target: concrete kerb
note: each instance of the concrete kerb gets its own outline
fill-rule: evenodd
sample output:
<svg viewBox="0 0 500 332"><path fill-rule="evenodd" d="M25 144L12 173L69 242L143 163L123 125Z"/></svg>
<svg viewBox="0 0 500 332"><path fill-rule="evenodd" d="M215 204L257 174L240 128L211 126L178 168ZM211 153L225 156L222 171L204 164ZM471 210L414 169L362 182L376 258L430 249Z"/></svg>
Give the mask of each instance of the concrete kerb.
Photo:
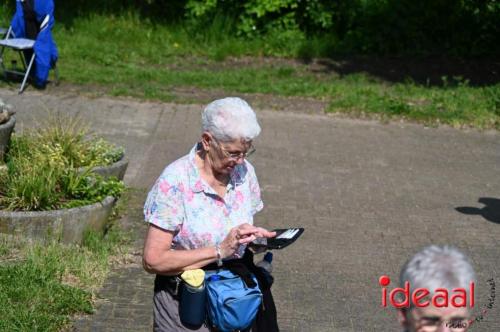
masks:
<svg viewBox="0 0 500 332"><path fill-rule="evenodd" d="M11 116L9 120L5 123L4 124L0 124L0 161L3 161L4 155L9 143L11 135L15 126L16 122L16 121L15 117Z"/></svg>
<svg viewBox="0 0 500 332"><path fill-rule="evenodd" d="M26 237L44 242L55 239L64 243L81 243L83 239L85 232L89 230L99 231L103 231L111 214L112 209L116 202L116 198L108 196L103 201L93 204L75 208L50 211L0 211L0 233L5 233L13 235Z"/></svg>
<svg viewBox="0 0 500 332"><path fill-rule="evenodd" d="M108 166L102 166L94 167L91 171L105 178L115 177L119 180L122 181L126 172L128 166L129 160L123 156L120 160ZM79 169L82 173L84 170L84 168Z"/></svg>

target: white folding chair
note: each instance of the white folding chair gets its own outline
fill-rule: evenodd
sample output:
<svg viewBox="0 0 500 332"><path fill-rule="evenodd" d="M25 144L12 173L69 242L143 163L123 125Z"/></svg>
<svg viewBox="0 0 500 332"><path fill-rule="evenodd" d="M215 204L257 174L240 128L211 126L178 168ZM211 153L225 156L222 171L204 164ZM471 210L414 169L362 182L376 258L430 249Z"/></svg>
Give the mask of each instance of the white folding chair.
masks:
<svg viewBox="0 0 500 332"><path fill-rule="evenodd" d="M5 35L4 39L0 40L0 65L2 69L5 77L7 73L11 74L24 76L19 91L19 95L23 92L36 56L34 48L35 40L23 38L15 38L11 26ZM3 56L6 49L10 49L17 51L20 56L23 67L23 71L15 69L7 69L5 65ZM48 28L49 19L49 15L46 15L40 26L40 32L44 29ZM32 55L28 63L23 52L31 49ZM58 82L58 75L57 68L54 68L56 78L56 82Z"/></svg>

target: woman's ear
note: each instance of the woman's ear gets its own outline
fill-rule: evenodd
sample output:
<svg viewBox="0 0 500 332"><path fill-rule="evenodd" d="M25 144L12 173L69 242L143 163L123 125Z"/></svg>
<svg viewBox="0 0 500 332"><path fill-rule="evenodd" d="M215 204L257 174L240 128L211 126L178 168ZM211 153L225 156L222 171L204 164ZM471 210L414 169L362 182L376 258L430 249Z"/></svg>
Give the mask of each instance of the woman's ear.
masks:
<svg viewBox="0 0 500 332"><path fill-rule="evenodd" d="M205 152L208 152L210 149L212 139L213 139L210 133L206 132L205 131L202 135L201 140L202 145Z"/></svg>

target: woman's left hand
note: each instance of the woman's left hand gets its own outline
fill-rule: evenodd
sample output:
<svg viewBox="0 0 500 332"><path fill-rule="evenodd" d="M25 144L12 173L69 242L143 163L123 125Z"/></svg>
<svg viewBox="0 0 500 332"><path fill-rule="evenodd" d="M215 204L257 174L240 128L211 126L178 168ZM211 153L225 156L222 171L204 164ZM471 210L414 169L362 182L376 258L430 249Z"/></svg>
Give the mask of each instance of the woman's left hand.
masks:
<svg viewBox="0 0 500 332"><path fill-rule="evenodd" d="M234 255L238 250L239 246L247 244L253 241L258 237L272 237L276 236L276 232L270 232L265 229L260 227L256 227L247 223L232 228L220 246L221 248L221 254L222 258L230 257Z"/></svg>
<svg viewBox="0 0 500 332"><path fill-rule="evenodd" d="M258 227L245 223L238 226L237 235L240 244L247 244L253 241L258 238L271 238L276 236L276 232L272 232L265 229L261 227Z"/></svg>

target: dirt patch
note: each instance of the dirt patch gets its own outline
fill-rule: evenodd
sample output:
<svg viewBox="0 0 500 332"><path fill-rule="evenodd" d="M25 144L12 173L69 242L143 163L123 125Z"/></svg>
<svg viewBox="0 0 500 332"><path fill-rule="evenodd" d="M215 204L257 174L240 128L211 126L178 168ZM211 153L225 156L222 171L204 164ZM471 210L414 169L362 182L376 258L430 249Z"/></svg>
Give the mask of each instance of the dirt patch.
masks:
<svg viewBox="0 0 500 332"><path fill-rule="evenodd" d="M216 99L231 96L238 96L248 101L254 108L260 109L317 114L324 114L329 104L327 99L324 100L304 97L297 97L293 96L289 97L254 93L229 93L223 90L211 89L202 89L194 87L174 87L165 92L169 94L171 102L187 104L206 104ZM64 82L58 86L48 85L46 91L51 94L63 97L82 96L89 98L97 98L110 95L112 91L111 87L92 85L82 85L82 86ZM155 101L162 102L161 100L149 99L149 101Z"/></svg>
<svg viewBox="0 0 500 332"><path fill-rule="evenodd" d="M230 93L229 95L241 97L250 103L255 109L268 109L281 111L307 113L314 114L324 114L329 103L328 100L321 100L312 98L300 97L288 97L265 94L247 93ZM203 90L196 88L174 88L171 92L174 97L174 101L179 102L188 102L204 104L219 98L227 97L228 93L221 90Z"/></svg>
<svg viewBox="0 0 500 332"><path fill-rule="evenodd" d="M338 56L330 58L302 59L295 59L264 57L229 57L222 61L215 61L208 58L192 57L183 58L182 61L174 61L165 67L174 70L186 70L201 69L215 71L232 69L272 67L276 68L283 67L293 68L299 72L311 73L321 77L341 77L352 74L361 73L367 74L376 79L394 83L411 81L419 84L431 86L438 86L458 84L467 84L475 86L481 86L497 84L500 82L500 60L493 58L463 59L438 56L417 57L365 56Z"/></svg>

